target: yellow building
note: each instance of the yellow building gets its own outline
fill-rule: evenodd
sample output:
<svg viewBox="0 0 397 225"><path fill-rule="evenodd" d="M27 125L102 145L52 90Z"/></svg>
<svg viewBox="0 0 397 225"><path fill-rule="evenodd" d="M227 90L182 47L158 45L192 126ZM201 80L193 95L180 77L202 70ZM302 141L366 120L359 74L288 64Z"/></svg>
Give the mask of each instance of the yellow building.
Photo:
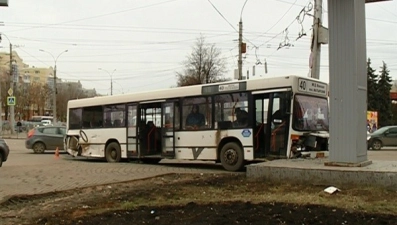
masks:
<svg viewBox="0 0 397 225"><path fill-rule="evenodd" d="M15 89L14 94L17 90L21 91L25 90L24 86L34 83L40 83L38 84L54 86L48 82L53 75L53 67L45 68L29 67L29 64L24 63L16 51L13 51L12 56L12 61L15 66L17 76L12 78L10 75L10 52L0 52L0 71L1 85L2 107L2 118L5 119L5 113L8 112L6 101L7 91L10 89L11 79L14 79L15 84L13 89ZM19 112L15 111L16 115L21 113L25 119L35 114L39 114L44 113L50 111L49 107L42 109L40 109L35 105L24 106L24 109L18 109L25 112Z"/></svg>

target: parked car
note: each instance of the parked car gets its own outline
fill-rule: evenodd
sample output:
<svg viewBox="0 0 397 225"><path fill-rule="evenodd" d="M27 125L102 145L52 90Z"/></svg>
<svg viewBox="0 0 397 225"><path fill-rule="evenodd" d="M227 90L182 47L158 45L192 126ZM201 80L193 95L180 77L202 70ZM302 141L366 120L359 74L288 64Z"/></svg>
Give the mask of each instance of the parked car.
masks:
<svg viewBox="0 0 397 225"><path fill-rule="evenodd" d="M57 147L59 151L60 150L64 150L64 146L63 142L66 131L66 126L39 126L32 129L28 132L26 141L25 142L25 147L28 149L33 149L34 153L43 153L47 150L56 150Z"/></svg>
<svg viewBox="0 0 397 225"><path fill-rule="evenodd" d="M2 166L3 162L7 161L9 153L9 146L8 146L6 141L4 139L0 139L0 167Z"/></svg>
<svg viewBox="0 0 397 225"><path fill-rule="evenodd" d="M383 147L397 146L397 126L386 126L379 129L372 133L367 135L367 141L368 149L379 150Z"/></svg>

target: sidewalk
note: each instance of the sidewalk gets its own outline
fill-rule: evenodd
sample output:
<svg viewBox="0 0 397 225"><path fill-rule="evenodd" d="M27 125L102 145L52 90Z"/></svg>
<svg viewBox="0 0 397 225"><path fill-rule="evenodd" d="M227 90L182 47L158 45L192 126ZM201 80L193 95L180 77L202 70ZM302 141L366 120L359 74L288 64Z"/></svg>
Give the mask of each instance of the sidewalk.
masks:
<svg viewBox="0 0 397 225"><path fill-rule="evenodd" d="M12 134L8 131L2 131L4 132L0 132L0 137L4 139L26 139L27 135L27 133L26 132L16 133Z"/></svg>

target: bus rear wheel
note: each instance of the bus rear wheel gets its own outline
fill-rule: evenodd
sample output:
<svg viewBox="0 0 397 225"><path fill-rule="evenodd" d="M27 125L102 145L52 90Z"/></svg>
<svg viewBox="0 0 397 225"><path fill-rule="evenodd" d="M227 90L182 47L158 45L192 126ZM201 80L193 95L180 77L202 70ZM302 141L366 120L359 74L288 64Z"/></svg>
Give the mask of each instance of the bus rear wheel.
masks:
<svg viewBox="0 0 397 225"><path fill-rule="evenodd" d="M115 142L112 142L108 144L105 150L105 157L107 161L107 162L111 163L120 162L121 158L121 150L119 144Z"/></svg>
<svg viewBox="0 0 397 225"><path fill-rule="evenodd" d="M221 150L220 156L220 160L222 165L226 170L231 171L237 171L241 170L244 166L244 157L243 150L241 146L234 142L232 142L224 145Z"/></svg>

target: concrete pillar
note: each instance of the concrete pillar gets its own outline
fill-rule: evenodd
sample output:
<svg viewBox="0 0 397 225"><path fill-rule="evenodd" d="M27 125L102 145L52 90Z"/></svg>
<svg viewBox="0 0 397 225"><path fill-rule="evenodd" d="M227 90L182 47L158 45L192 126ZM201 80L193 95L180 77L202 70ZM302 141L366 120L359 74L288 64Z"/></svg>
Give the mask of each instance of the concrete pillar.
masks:
<svg viewBox="0 0 397 225"><path fill-rule="evenodd" d="M325 165L354 166L363 166L371 163L367 159L366 132L367 89L366 64L366 39L365 16L365 0L328 0L329 38L329 43L330 109L330 144L329 161Z"/></svg>

